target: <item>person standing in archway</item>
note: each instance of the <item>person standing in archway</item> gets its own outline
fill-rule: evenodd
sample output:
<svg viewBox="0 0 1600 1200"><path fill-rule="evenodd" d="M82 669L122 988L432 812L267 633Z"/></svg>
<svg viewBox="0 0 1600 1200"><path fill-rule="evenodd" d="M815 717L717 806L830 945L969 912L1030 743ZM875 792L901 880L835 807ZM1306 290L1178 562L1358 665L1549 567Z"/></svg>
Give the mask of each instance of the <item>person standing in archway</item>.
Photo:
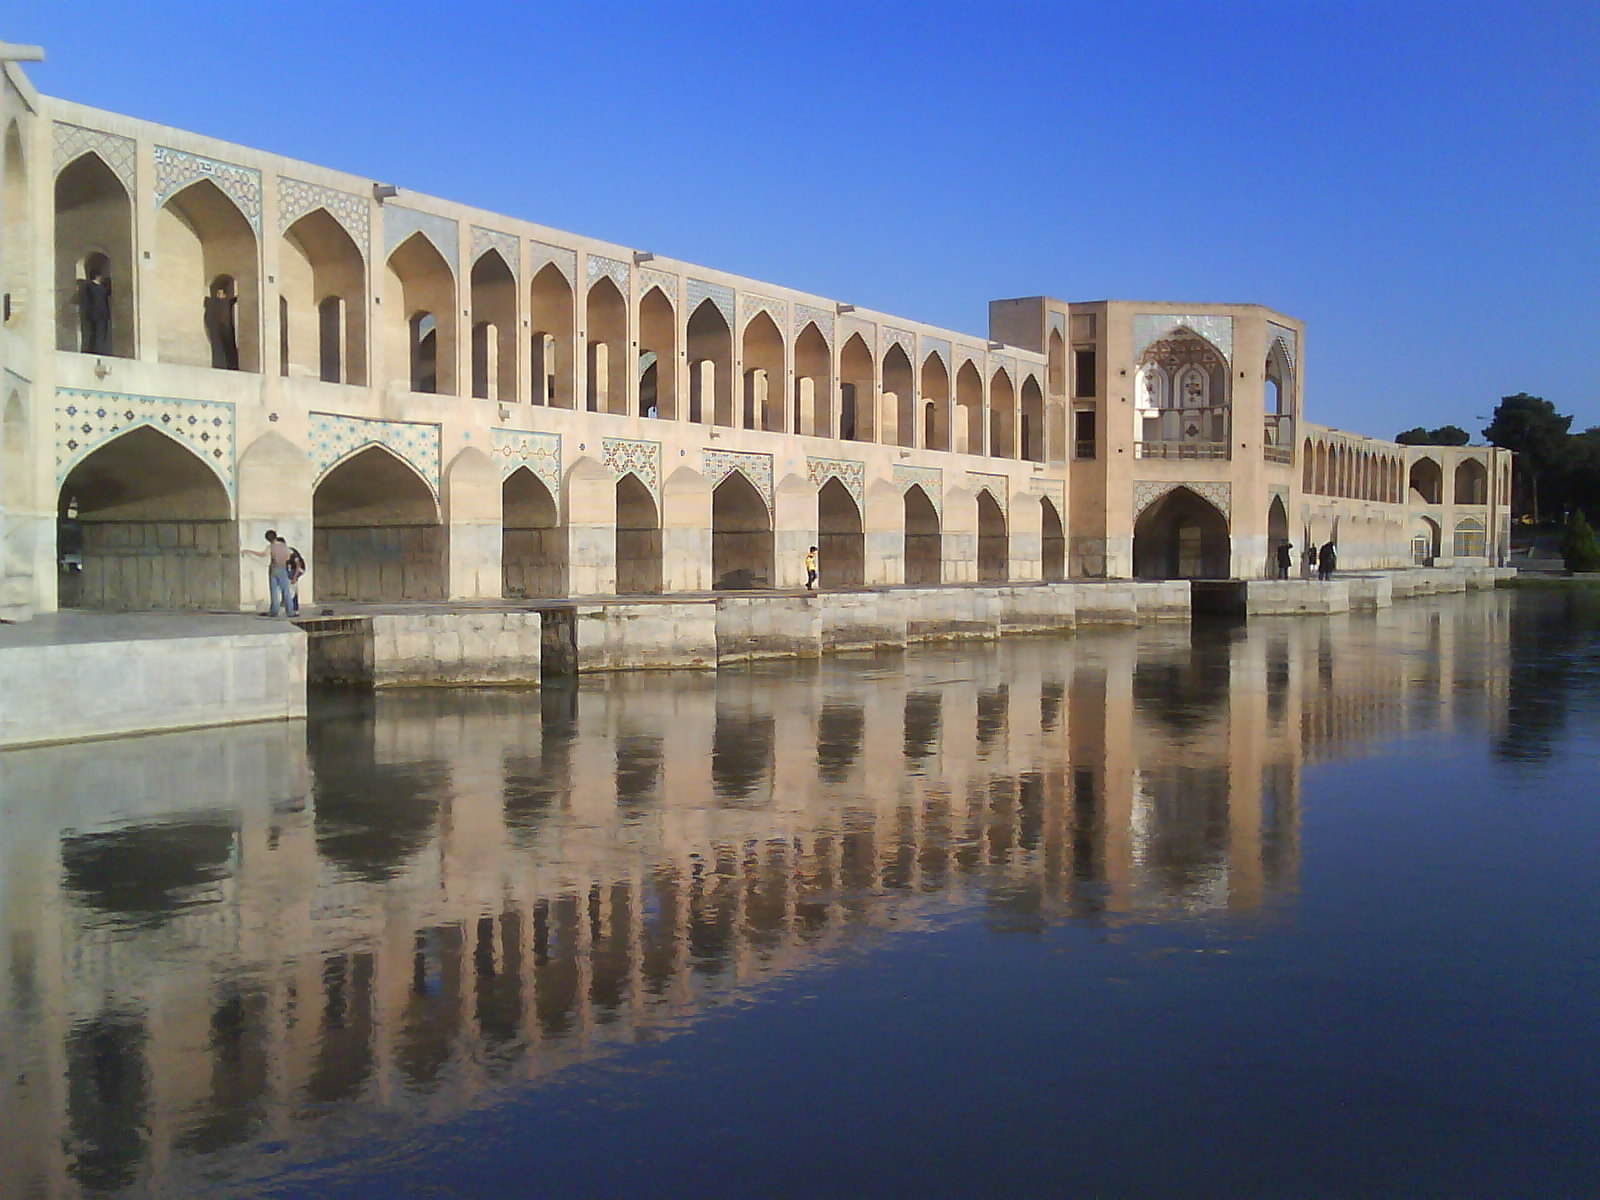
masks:
<svg viewBox="0 0 1600 1200"><path fill-rule="evenodd" d="M80 319L82 327L82 352L88 354L112 354L111 331L111 290L109 281L103 271L95 268L81 286L80 307Z"/></svg>
<svg viewBox="0 0 1600 1200"><path fill-rule="evenodd" d="M814 589L818 576L818 547L811 546L805 557L805 568L807 573L806 588L810 590Z"/></svg>
<svg viewBox="0 0 1600 1200"><path fill-rule="evenodd" d="M269 568L269 615L277 618L280 598L282 602L284 617L296 615L290 572L290 561L297 554L275 530L267 530L265 536L268 548L264 550L241 549L240 554L267 559Z"/></svg>
<svg viewBox="0 0 1600 1200"><path fill-rule="evenodd" d="M1337 565L1337 554L1335 543L1330 540L1321 547L1318 557L1318 564L1319 578L1324 581L1330 580Z"/></svg>
<svg viewBox="0 0 1600 1200"><path fill-rule="evenodd" d="M1279 544L1276 558L1278 570L1278 578L1287 580L1293 559L1292 554L1292 543L1286 540Z"/></svg>
<svg viewBox="0 0 1600 1200"><path fill-rule="evenodd" d="M239 370L239 359L235 323L235 311L239 297L229 295L226 286L217 282L204 303L204 323L212 354L212 367L218 369Z"/></svg>

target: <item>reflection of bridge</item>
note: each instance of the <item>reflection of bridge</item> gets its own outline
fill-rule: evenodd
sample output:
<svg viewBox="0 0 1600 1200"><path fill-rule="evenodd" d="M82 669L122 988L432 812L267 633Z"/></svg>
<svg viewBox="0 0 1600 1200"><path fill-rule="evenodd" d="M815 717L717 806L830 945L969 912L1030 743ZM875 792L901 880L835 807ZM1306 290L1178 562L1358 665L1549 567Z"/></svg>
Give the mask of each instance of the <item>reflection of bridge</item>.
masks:
<svg viewBox="0 0 1600 1200"><path fill-rule="evenodd" d="M1142 912L1247 911L1296 884L1301 746L1335 748L1436 718L1465 697L1499 696L1498 678L1475 665L1503 612L1503 598L1479 598L1442 610L1392 609L1326 639L1327 623L1267 623L1242 640L1163 629L1006 644L971 656L928 652L906 657L904 672L787 664L752 673L605 679L573 693L378 696L325 712L305 730L283 724L9 754L5 759L3 970L13 1001L6 1009L6 1178L58 1195L73 1181L182 1180L212 1152L316 1136L355 1111L439 1116L651 1030L674 1030L715 998L812 963L838 945L938 906L986 906L1001 921L1112 920ZM208 781L184 811L174 811L172 778Z"/></svg>

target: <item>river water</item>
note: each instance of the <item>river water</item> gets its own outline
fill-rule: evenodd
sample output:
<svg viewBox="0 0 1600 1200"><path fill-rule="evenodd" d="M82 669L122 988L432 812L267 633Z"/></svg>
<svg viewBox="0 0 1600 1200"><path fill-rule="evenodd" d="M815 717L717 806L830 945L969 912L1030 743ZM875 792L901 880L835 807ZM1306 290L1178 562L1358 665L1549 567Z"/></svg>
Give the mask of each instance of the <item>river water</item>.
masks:
<svg viewBox="0 0 1600 1200"><path fill-rule="evenodd" d="M311 720L0 753L0 1195L325 1196L1579 1196L1600 1194L1600 872L1600 596L1501 592L1403 604L1375 616L1253 621L1249 628L1176 625L737 670L585 678L575 690L321 695Z"/></svg>

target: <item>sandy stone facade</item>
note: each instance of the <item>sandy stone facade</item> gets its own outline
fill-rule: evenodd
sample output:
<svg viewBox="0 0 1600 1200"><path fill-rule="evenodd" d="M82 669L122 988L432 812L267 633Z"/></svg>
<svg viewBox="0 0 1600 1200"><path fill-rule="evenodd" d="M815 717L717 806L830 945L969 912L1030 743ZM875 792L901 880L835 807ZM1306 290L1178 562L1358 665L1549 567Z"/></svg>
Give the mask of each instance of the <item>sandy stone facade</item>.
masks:
<svg viewBox="0 0 1600 1200"><path fill-rule="evenodd" d="M987 336L966 334L405 191L346 174L37 94L16 63L6 63L0 98L0 269L3 273L0 612L13 619L62 607L254 610L267 600L262 564L238 553L280 530L312 564L301 594L316 603L481 600L800 587L812 545L818 546L823 587L1048 582L1073 577L1264 577L1279 541L1338 540L1342 567L1494 562L1507 545L1509 456L1486 448L1410 450L1305 422L1303 324L1258 306L1011 299L992 302Z"/></svg>

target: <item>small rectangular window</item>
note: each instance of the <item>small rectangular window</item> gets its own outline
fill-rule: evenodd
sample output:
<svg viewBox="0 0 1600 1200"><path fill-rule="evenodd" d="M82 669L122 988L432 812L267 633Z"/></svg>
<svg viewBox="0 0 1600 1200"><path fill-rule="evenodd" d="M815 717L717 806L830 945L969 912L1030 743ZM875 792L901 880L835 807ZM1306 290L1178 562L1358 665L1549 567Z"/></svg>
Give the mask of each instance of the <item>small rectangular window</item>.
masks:
<svg viewBox="0 0 1600 1200"><path fill-rule="evenodd" d="M1078 397L1091 398L1097 396L1096 373L1097 369L1096 352L1093 348L1074 348L1074 395Z"/></svg>
<svg viewBox="0 0 1600 1200"><path fill-rule="evenodd" d="M1074 458L1082 460L1092 460L1096 458L1096 412L1092 409L1079 409L1074 412Z"/></svg>

